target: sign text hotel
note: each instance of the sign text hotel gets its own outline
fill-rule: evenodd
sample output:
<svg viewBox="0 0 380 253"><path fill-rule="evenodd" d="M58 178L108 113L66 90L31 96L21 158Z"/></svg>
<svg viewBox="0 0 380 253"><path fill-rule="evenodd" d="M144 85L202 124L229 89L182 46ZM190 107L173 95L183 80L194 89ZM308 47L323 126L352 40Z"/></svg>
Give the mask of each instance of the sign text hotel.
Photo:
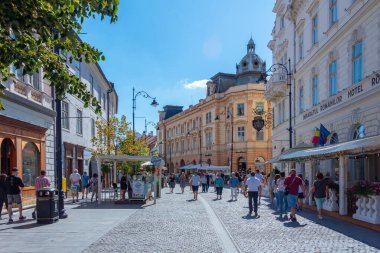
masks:
<svg viewBox="0 0 380 253"><path fill-rule="evenodd" d="M337 105L347 101L371 89L380 84L380 74L376 72L372 77L367 79L352 87L346 89L342 91L337 95L324 101L313 107L303 114L303 121L333 107Z"/></svg>

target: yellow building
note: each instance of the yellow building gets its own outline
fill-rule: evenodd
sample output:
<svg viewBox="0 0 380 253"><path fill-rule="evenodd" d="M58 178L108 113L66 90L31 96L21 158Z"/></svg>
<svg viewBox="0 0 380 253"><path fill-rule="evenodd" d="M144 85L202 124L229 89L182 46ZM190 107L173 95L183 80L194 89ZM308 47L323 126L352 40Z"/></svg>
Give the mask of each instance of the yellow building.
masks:
<svg viewBox="0 0 380 253"><path fill-rule="evenodd" d="M231 166L230 161L232 161L232 171L245 171L250 169L259 168L265 172L264 163L272 157L271 131L272 127L271 120L272 107L270 102L265 100L264 96L265 88L262 78L266 68L265 63L255 52L255 45L251 37L247 46L247 53L236 67L236 74L216 73L207 84L207 93L205 99L201 99L199 103L184 110L182 106L176 106L170 105L164 106L164 110L160 112L158 126L158 141L159 155L164 158L171 173L177 171L183 166L193 163L206 163L214 165ZM257 131L252 127L256 109L264 111L265 125L261 131Z"/></svg>

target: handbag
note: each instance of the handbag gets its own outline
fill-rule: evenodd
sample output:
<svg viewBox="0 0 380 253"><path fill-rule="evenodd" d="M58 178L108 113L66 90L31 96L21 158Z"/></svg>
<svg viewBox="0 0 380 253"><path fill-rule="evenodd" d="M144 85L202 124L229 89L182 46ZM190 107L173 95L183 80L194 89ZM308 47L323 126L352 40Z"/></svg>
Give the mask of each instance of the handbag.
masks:
<svg viewBox="0 0 380 253"><path fill-rule="evenodd" d="M284 194L286 197L289 193L289 188L294 182L296 178L296 176L295 176L290 185L287 187L286 188L284 192Z"/></svg>

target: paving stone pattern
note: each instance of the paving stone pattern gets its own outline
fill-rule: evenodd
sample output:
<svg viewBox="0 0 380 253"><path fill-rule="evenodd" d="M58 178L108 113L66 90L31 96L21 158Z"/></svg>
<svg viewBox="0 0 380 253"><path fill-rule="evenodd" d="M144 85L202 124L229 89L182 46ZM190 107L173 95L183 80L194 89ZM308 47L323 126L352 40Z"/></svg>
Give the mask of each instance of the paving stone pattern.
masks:
<svg viewBox="0 0 380 253"><path fill-rule="evenodd" d="M291 222L287 220L280 219L278 214L271 207L267 201L263 199L259 209L259 218L254 218L248 215L248 202L246 198L240 194L237 202L228 202L230 195L228 189L224 190L224 199L215 201L216 193L206 193L202 195L213 209L219 218L224 224L242 252L351 252L380 252L380 233L359 227L327 216L323 221L316 220L316 214L310 211L303 210L297 218L298 222Z"/></svg>
<svg viewBox="0 0 380 253"><path fill-rule="evenodd" d="M164 188L162 198L158 200L156 205L151 205L144 208L133 214L125 221L121 223L82 252L160 252L222 252L221 244L208 218L204 207L200 201L190 201L193 195L188 190L183 194L178 194L179 190L177 186L175 194L168 194L168 190Z"/></svg>

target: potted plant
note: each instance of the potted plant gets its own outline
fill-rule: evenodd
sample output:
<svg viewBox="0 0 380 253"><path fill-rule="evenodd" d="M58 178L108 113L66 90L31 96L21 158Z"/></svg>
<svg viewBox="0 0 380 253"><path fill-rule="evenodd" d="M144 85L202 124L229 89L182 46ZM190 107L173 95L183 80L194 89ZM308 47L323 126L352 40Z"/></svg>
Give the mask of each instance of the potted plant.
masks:
<svg viewBox="0 0 380 253"><path fill-rule="evenodd" d="M356 205L357 209L355 215L354 213L353 218L361 220L375 224L380 224L380 189L379 185L366 181L359 181L350 189L350 193L357 197Z"/></svg>

